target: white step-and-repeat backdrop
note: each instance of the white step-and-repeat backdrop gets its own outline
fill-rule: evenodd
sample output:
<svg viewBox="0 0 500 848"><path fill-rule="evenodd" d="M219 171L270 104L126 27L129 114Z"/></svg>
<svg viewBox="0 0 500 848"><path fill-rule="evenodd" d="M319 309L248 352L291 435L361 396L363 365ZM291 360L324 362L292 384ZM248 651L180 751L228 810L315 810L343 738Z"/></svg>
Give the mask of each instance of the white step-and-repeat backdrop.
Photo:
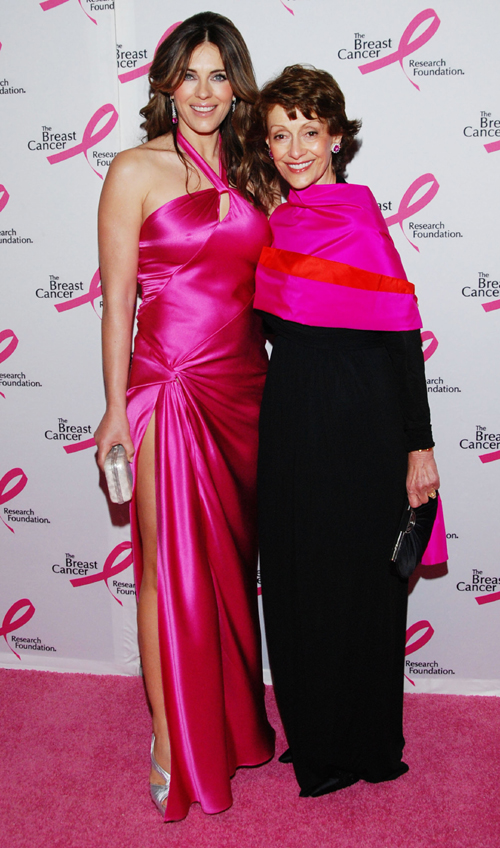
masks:
<svg viewBox="0 0 500 848"><path fill-rule="evenodd" d="M204 0L43 0L1 0L0 99L2 109L0 183L1 312L0 317L0 408L3 421L0 460L0 533L1 537L0 666L135 675L139 670L135 625L135 602L127 509L110 505L96 465L92 434L103 411L100 353L101 294L96 242L96 209L103 178L116 151L140 143L138 110L147 100L147 71L157 45L171 25L207 7ZM422 0L358 0L340 4L322 0L215 0L211 8L232 18L248 42L260 84L292 62L306 62L331 71L345 92L349 116L363 119L362 148L349 169L349 181L368 184L373 189L420 299L428 382L448 532L449 566L420 568L412 585L408 618L407 685L409 692L500 693L500 521L500 399L499 395L500 265L498 222L500 215L500 85L498 39L500 12L499 0L437 0L429 9Z"/></svg>

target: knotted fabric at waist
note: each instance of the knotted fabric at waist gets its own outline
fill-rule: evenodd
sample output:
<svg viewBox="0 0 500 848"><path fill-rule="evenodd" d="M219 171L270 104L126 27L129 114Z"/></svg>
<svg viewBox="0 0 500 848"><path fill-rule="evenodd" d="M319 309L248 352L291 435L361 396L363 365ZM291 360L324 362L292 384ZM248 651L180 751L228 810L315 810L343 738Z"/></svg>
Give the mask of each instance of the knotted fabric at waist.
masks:
<svg viewBox="0 0 500 848"><path fill-rule="evenodd" d="M173 364L168 361L163 350L157 348L138 333L135 340L129 383L129 388L159 383L175 382L186 369L186 363Z"/></svg>

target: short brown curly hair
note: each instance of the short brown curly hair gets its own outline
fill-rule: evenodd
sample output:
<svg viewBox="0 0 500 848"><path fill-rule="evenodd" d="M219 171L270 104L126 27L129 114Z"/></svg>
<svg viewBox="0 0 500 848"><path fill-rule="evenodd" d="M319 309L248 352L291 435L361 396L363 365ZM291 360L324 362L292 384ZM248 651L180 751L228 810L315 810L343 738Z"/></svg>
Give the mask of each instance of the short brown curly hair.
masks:
<svg viewBox="0 0 500 848"><path fill-rule="evenodd" d="M269 158L265 140L267 136L267 118L272 108L278 105L283 108L291 120L296 119L298 109L307 119L318 118L326 121L330 135L342 135L341 149L332 159L335 172L338 177L344 177L346 167L354 155L359 145L355 138L361 127L361 121L348 119L345 110L345 98L336 80L326 71L299 64L286 67L278 77L265 85L252 109L252 122L246 135L245 154L240 171L239 189L248 197L252 196L255 204L265 209L271 207L279 187L279 181L276 170Z"/></svg>

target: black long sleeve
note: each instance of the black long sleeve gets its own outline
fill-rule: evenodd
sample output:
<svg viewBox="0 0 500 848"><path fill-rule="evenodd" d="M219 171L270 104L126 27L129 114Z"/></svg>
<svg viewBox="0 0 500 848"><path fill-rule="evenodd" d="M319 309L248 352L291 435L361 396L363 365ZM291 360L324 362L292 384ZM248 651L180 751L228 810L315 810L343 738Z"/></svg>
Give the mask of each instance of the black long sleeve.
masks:
<svg viewBox="0 0 500 848"><path fill-rule="evenodd" d="M403 415L407 450L410 451L429 448L434 446L432 435L421 339L420 330L384 332L385 345L391 359L397 379L399 399Z"/></svg>

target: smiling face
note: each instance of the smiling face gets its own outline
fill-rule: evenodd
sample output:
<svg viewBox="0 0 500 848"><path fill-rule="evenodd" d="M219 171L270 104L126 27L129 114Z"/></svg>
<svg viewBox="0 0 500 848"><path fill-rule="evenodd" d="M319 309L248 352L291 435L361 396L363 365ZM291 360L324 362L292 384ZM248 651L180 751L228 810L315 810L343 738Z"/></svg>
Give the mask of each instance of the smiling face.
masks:
<svg viewBox="0 0 500 848"><path fill-rule="evenodd" d="M266 141L273 156L274 164L284 180L297 190L304 189L315 184L336 183L335 173L332 164L332 149L335 144L340 144L341 136L330 136L326 121L316 118L308 119L296 108L296 119L290 119L282 106L276 105L270 110L267 120L268 135Z"/></svg>
<svg viewBox="0 0 500 848"><path fill-rule="evenodd" d="M228 113L231 106L233 92L227 77L219 49L211 42L204 42L194 49L183 81L173 94L175 106L177 111L180 131L188 138L190 131L198 134L209 135L215 132Z"/></svg>

